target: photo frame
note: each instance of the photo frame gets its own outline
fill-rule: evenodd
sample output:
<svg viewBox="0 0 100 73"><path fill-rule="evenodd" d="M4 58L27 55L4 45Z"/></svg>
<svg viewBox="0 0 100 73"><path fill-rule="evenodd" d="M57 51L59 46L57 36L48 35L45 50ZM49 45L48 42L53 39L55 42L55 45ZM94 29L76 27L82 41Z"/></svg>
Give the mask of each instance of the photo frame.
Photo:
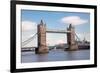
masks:
<svg viewBox="0 0 100 73"><path fill-rule="evenodd" d="M11 72L29 72L29 71L44 71L44 70L78 69L78 68L91 68L91 67L97 67L97 7L95 5L62 4L62 3L33 2L33 1L11 1ZM47 22L46 25L43 26L48 26L48 27L57 28L58 29L63 28L68 25L58 25L56 26L56 23L55 22L59 22L59 24L75 24L75 26L77 28L78 31L83 31L82 29L80 29L80 27L76 26L76 23L80 25L82 23L86 24L87 22L88 26L86 25L82 26L84 30L85 29L84 32L87 32L85 30L89 31L89 36L88 36L90 40L89 40L89 42L87 42L90 45L88 47L89 49L88 49L88 52L86 50L85 53L84 52L82 52L82 56L80 51L76 51L77 50L77 48L75 48L76 47L78 46L74 44L74 46L73 45L71 45L71 42L73 42L74 39L71 40L69 40L71 37L74 38L73 35L74 32L73 33L69 34L73 29L70 28L70 27L73 27L71 25L69 25L69 28L67 29L67 31L63 31L63 30L48 30L46 29L46 32L52 32L52 33L67 33L68 36L67 36L67 43L70 42L69 44L69 47L72 48L72 49L67 49L67 53L64 54L65 51L63 52L64 56L62 56L62 54L59 55L59 54L54 53L53 56L51 56L50 52L49 53L50 55L48 56L48 53L47 53L49 51L46 48L48 47L45 43L46 43L45 40L46 39L46 34L44 34L44 32L41 34L41 33L38 32L39 31L39 29L37 29L38 31L35 32L38 32L38 40L37 43L38 43L38 48L40 47L40 49L37 49L37 47L36 46L34 51L36 52L34 54L32 53L33 52L33 49L30 50L30 49L25 49L25 47L24 48L22 46L23 45L23 38L27 39L25 38L25 34L23 35L24 30L26 32L26 30L29 30L32 29L32 31L34 31L33 28L30 27L35 27L35 26L33 26L33 23L32 23L32 26L29 26L29 24L31 24L30 22L24 22L24 25L26 24L26 25L28 24L28 26L24 26L24 28L23 28L23 21L25 21L26 20L27 21L29 19L29 21L31 21L31 20L33 21L32 19L34 19L34 21L40 21L40 23L39 22L37 24L43 24L44 22L43 20L40 19L44 19L46 23ZM55 21L55 19L58 19L58 17L62 17L62 16L68 16L68 17L66 17L61 20L66 23L60 23L60 21ZM24 50L25 52L29 50L32 51L31 53L33 55L32 57L26 57L30 55L28 53L23 53ZM54 45L55 43L57 44L56 42L56 39L53 39L53 42L51 43L51 42L48 42L51 43L50 45L53 44ZM45 47L44 46L42 46L43 48L41 48L41 44L45 44ZM60 45L63 44L61 40L58 44L60 43ZM42 26L39 26L37 25L38 27L37 28L41 28ZM74 49L76 52L73 52L73 48L72 47L74 47ZM43 33L44 34L43 36L45 36L45 38L44 37L41 37ZM84 54L88 53L88 55L84 56ZM55 35L55 38L58 38L57 35ZM46 58L42 54L44 54L45 53ZM34 39L32 37L31 38L29 38L29 41L30 39ZM45 31L41 29L40 32L42 31ZM86 18L87 20L82 20ZM43 51L41 51L40 49L43 49ZM87 39L88 40L87 36L85 36ZM74 19L72 21L70 19ZM28 33L27 35L30 33L27 31ZM46 50L44 50L44 47ZM33 58L33 56L36 56ZM40 58L42 57L42 60ZM70 18L69 16L71 16ZM80 17L78 17L79 15ZM67 22L65 22L66 20ZM62 36L60 36L61 38ZM42 39L44 39L43 41ZM68 51L70 51L69 53ZM38 53L39 55L37 55ZM40 56L41 54L42 56ZM55 55L57 55L56 57ZM67 55L67 57L65 55ZM69 57L68 59L67 57ZM88 35L88 34L85 34ZM57 48L57 45L56 48ZM73 54L74 54L74 57ZM54 58L51 58L54 57ZM84 58L81 58L84 57ZM46 16L47 15L47 17ZM68 32L69 31L69 33ZM79 48L79 46L78 47ZM76 56L75 55L76 54ZM49 57L50 56L50 58Z"/></svg>

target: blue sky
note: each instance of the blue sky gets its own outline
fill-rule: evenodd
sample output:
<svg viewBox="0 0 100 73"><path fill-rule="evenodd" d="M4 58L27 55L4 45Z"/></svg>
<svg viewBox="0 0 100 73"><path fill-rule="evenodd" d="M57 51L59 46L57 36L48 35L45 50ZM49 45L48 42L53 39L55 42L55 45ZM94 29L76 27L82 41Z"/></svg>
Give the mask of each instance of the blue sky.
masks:
<svg viewBox="0 0 100 73"><path fill-rule="evenodd" d="M27 21L35 23L35 25L38 25L39 24L41 19L46 23L48 29L59 29L66 30L67 26L68 28L69 23L66 22L68 21L69 22L68 20L72 21L73 25L75 21L76 20L71 20L69 19L73 18L71 19L76 19L77 22L75 23L79 23L79 25L75 25L74 24L76 33L78 33L80 37L82 39L84 38L82 37L81 36L83 35L80 36L80 34L85 33L87 33L85 35L88 33L89 36L90 30L90 14L89 13L85 13L73 12L60 12L46 11L41 11L27 10L22 10L21 13L22 16L21 17L22 21L21 19L22 22ZM88 40L89 40L89 37L87 36L88 37L83 36ZM65 19L64 20L64 21L61 20ZM32 32L31 29L30 32ZM21 36L24 37L24 35ZM63 37L62 35L61 37ZM25 35L25 32L24 33Z"/></svg>
<svg viewBox="0 0 100 73"><path fill-rule="evenodd" d="M51 28L54 29L52 28L56 29L54 28L61 29L67 29L65 28L69 25L65 25L60 22L60 19L66 16L78 16L83 19L90 20L90 16L89 13L84 13L70 12L58 12L44 11L40 11L26 10L22 10L22 21L26 21L27 20L32 21L38 23L36 24L40 23L40 21L42 18L45 23L46 23L47 27L47 28ZM77 32L89 32L90 28L90 22L87 23L83 25L77 26L76 29Z"/></svg>

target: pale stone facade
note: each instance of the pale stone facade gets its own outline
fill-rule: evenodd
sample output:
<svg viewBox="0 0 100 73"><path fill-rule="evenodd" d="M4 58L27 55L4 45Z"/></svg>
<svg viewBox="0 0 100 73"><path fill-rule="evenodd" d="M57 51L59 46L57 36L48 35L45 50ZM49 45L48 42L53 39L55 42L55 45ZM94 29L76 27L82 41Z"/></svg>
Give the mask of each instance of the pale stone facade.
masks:
<svg viewBox="0 0 100 73"><path fill-rule="evenodd" d="M67 49L70 50L77 50L78 49L78 45L75 39L75 28L70 24L68 28L67 27L67 31L71 31L69 32L67 32L67 43L69 48Z"/></svg>
<svg viewBox="0 0 100 73"><path fill-rule="evenodd" d="M38 26L38 47L36 51L36 53L48 53L49 52L48 48L46 44L46 26L43 22L42 19L40 23Z"/></svg>

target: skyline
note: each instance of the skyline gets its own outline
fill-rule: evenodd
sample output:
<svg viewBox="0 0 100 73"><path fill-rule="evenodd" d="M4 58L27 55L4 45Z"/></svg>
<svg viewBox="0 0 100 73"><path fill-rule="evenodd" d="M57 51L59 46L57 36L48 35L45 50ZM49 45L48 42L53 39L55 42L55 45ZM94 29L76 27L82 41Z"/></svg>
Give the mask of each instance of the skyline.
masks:
<svg viewBox="0 0 100 73"><path fill-rule="evenodd" d="M60 12L46 11L42 11L26 10L22 10L21 12L22 32L22 41L23 41L35 34L37 31L37 26L40 22L41 18L44 22L45 23L46 23L47 30L48 29L54 29L61 30L59 29L64 30L66 30L68 26L70 23L73 24L74 28L75 26L75 31L82 41L84 38L85 37L89 42L90 38L90 15L89 13L85 13L69 12ZM66 34L50 33L45 34L47 35L47 44L52 45L58 44L61 43L67 43L67 39ZM36 46L37 44L37 37L31 42L29 42L31 43L26 46L33 46L31 45Z"/></svg>

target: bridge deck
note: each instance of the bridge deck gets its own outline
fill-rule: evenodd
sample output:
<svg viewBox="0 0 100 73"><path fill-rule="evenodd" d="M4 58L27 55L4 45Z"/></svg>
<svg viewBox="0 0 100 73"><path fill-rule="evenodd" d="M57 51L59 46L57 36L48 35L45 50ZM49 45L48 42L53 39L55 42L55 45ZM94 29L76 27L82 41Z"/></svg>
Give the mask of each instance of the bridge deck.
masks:
<svg viewBox="0 0 100 73"><path fill-rule="evenodd" d="M48 33L67 33L71 31L61 30L56 30L50 29L45 31Z"/></svg>

